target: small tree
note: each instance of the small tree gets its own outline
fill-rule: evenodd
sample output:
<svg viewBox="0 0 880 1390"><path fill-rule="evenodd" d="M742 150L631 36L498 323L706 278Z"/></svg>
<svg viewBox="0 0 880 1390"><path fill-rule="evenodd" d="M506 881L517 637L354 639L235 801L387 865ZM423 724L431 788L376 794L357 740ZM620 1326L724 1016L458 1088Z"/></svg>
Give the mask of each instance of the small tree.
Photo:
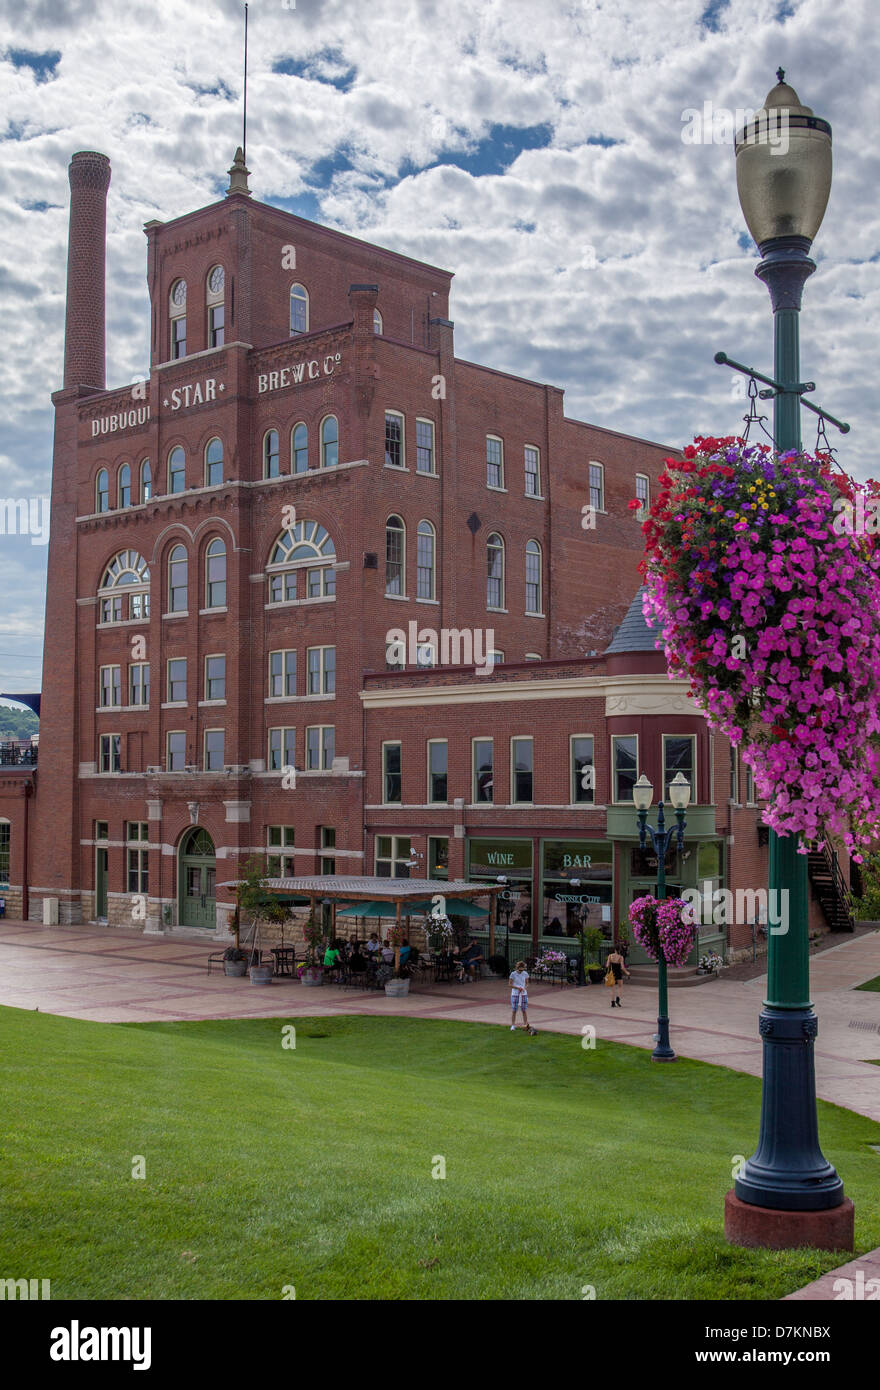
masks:
<svg viewBox="0 0 880 1390"><path fill-rule="evenodd" d="M236 927L236 949L240 946L238 937L242 912L248 915L252 926L251 949L251 964L255 957L258 930L261 923L281 924L289 917L287 906L272 897L267 882L266 864L260 856L251 856L240 866L241 878L236 888L238 923Z"/></svg>

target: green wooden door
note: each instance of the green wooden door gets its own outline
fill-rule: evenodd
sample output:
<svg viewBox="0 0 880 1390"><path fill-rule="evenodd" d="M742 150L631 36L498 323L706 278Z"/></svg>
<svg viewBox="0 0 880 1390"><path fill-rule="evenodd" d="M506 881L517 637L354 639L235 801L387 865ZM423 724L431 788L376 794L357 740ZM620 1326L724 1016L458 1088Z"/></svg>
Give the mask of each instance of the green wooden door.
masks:
<svg viewBox="0 0 880 1390"><path fill-rule="evenodd" d="M97 848L96 853L95 899L95 919L107 919L107 902L108 852L106 848Z"/></svg>
<svg viewBox="0 0 880 1390"><path fill-rule="evenodd" d="M212 929L216 926L215 898L216 894L216 863L213 842L205 830L197 829L189 832L181 843L179 863L179 920L181 925Z"/></svg>

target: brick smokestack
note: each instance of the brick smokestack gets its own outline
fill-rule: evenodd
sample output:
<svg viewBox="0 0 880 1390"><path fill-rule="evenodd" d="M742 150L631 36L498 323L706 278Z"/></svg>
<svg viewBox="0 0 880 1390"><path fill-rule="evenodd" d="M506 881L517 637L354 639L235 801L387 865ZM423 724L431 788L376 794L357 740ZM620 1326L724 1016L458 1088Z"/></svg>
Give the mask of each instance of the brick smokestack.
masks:
<svg viewBox="0 0 880 1390"><path fill-rule="evenodd" d="M106 200L110 177L110 165L108 157L98 152L85 151L74 154L68 169L71 192L69 231L64 379L64 387L88 386L103 390L105 386L105 269L106 247Z"/></svg>

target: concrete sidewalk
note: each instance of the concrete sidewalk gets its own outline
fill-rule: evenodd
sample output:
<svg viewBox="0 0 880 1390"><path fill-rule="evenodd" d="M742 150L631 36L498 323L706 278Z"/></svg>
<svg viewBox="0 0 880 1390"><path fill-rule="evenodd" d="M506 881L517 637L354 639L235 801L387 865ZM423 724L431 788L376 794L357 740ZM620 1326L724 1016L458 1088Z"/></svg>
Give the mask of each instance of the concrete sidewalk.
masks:
<svg viewBox="0 0 880 1390"><path fill-rule="evenodd" d="M469 985L443 984L417 988L405 999L389 999L382 993L328 987L309 989L292 980L278 980L263 988L207 970L208 955L218 950L217 943L191 939L146 937L141 931L84 926L47 928L20 922L0 922L0 1004L100 1022L186 1020L331 1014L395 1015L462 1020L508 1026L509 1019L507 984L492 979ZM812 989L820 1024L816 1048L817 1093L820 1097L880 1122L880 1068L869 1064L880 1057L880 993L857 991L853 986L880 974L880 932L872 932L811 958ZM721 976L720 980L670 994L672 1044L679 1054L760 1076L762 1056L757 1024L767 976L739 982ZM650 1049L656 1025L656 999L651 989L623 987L623 1008L611 1010L608 991L601 987L566 988L530 985L530 1020L540 1029L578 1035L585 1024L595 1025L598 1037Z"/></svg>

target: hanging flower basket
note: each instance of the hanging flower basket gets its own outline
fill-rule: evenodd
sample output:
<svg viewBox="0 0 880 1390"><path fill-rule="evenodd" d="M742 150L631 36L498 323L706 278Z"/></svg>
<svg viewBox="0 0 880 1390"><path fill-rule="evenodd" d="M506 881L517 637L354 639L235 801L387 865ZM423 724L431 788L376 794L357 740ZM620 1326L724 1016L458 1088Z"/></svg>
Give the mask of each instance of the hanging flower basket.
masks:
<svg viewBox="0 0 880 1390"><path fill-rule="evenodd" d="M629 911L629 920L635 940L641 945L652 959L658 960L662 957L669 966L680 968L685 965L692 948L697 930L697 925L683 920L687 905L683 900L676 898L658 899L651 895L645 895L634 900Z"/></svg>
<svg viewBox="0 0 880 1390"><path fill-rule="evenodd" d="M740 439L697 438L682 461L667 460L658 496L645 523L645 616L659 627L670 675L689 679L693 698L713 725L741 746L742 760L753 770L758 795L769 803L763 820L781 835L800 833L809 841L838 836L858 863L864 846L880 834L880 552L876 526L864 526L867 489L832 469L827 456L788 452L777 456L765 445L749 445Z"/></svg>

